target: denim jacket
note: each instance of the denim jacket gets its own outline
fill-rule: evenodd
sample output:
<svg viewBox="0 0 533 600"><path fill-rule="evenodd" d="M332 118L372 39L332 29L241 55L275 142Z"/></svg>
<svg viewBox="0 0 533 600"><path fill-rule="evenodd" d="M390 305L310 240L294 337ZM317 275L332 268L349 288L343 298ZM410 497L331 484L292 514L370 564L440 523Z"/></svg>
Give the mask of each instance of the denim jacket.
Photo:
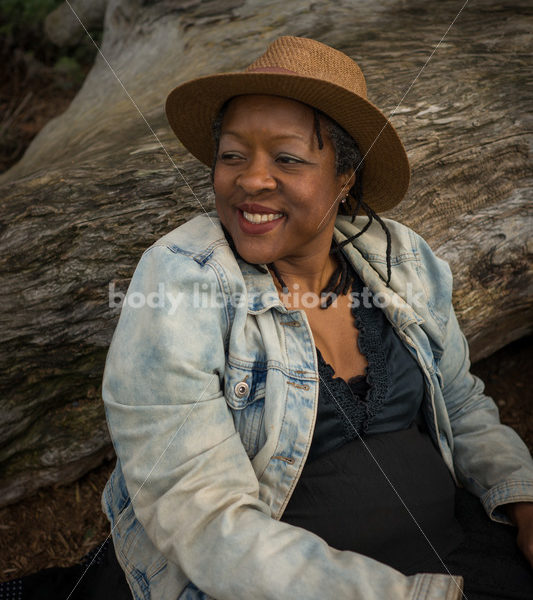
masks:
<svg viewBox="0 0 533 600"><path fill-rule="evenodd" d="M305 311L290 310L281 302L270 274L236 259L225 238L215 212L193 218L155 243L144 253L133 276L107 358L102 391L108 423L118 460L103 496L103 507L110 521L117 555L135 599L184 600L214 598L218 600L351 599L380 600L384 598L450 600L460 597L462 578L433 574L405 575L359 553L336 550L312 533L279 520L296 485L310 446L317 410L319 381L315 345ZM501 504L533 499L533 463L527 448L514 431L500 423L496 404L483 393L483 383L469 372L468 347L451 306L452 278L448 265L434 255L424 240L406 226L386 219L392 238L392 275L390 288L386 288L386 241L380 226L375 225L343 250L422 369L425 377L424 412L431 434L455 480L478 496L491 519L509 523ZM367 219L338 216L333 236L340 241L360 230Z"/></svg>

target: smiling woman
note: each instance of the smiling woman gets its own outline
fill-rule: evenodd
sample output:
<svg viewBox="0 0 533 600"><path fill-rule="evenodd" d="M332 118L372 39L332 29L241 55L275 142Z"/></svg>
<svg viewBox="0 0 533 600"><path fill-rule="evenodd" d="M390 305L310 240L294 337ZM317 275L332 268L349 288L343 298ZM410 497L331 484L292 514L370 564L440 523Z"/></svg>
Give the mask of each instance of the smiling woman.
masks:
<svg viewBox="0 0 533 600"><path fill-rule="evenodd" d="M469 372L468 347L453 312L451 271L411 229L377 214L401 202L410 180L406 152L390 123L367 99L364 77L354 61L336 50L307 38L281 37L244 72L208 76L179 85L167 98L167 115L174 132L191 153L211 167L217 210L197 217L163 237L142 255L127 295L146 298L164 288L164 303L130 303L126 299L107 359L102 393L118 461L102 500L111 525L116 554L135 599L313 599L336 598L455 599L465 592L469 598L531 598L533 549L533 463L526 447L512 430L500 424L495 403L483 393L483 383ZM495 541L487 557L487 537Z"/></svg>
<svg viewBox="0 0 533 600"><path fill-rule="evenodd" d="M335 169L335 154L331 141L327 137L323 148L319 149L315 134L312 109L296 101L273 96L239 96L230 102L224 117L214 172L214 182L217 213L231 236L240 255L250 263L277 263L278 268L286 269L290 266L297 273L302 272L303 265L312 257L328 255L339 201L348 192L351 173L337 175ZM325 265L319 265L319 272L323 273ZM262 203L256 200L259 195Z"/></svg>

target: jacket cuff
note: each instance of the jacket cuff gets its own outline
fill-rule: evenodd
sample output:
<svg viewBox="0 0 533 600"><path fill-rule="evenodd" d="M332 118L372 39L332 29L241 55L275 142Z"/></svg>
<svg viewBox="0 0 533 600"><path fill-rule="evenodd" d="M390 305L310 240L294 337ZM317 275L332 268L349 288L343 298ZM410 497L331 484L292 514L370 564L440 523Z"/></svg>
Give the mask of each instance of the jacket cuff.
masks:
<svg viewBox="0 0 533 600"><path fill-rule="evenodd" d="M508 481L499 484L490 489L481 499L484 508L491 520L504 524L513 525L505 510L501 508L506 504L517 502L533 502L533 482L521 481Z"/></svg>
<svg viewBox="0 0 533 600"><path fill-rule="evenodd" d="M432 600L436 599L443 600L460 600L462 596L464 581L463 577L458 575L434 574L423 573L416 576L418 580L418 584L415 589L412 596L412 600Z"/></svg>

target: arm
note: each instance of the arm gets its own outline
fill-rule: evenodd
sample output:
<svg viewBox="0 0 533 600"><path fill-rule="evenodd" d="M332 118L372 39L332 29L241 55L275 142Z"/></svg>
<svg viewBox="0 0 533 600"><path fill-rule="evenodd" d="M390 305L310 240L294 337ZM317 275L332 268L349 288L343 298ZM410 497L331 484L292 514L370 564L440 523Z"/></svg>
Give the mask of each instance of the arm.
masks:
<svg viewBox="0 0 533 600"><path fill-rule="evenodd" d="M512 522L518 529L517 544L533 568L533 502L520 502L506 505L507 513Z"/></svg>
<svg viewBox="0 0 533 600"><path fill-rule="evenodd" d="M136 515L156 547L180 567L200 589L219 600L258 599L287 600L297 594L307 599L342 598L376 600L385 598L451 600L460 597L461 579L442 575L419 575L408 577L358 553L336 551L314 534L272 519L268 505L260 499L258 481L235 428L220 386L225 364L224 337L229 325L224 308L198 309L192 303L194 283L219 283L208 264L202 267L190 258L175 254L163 247L155 247L145 253L134 275L108 356L103 391L109 425ZM178 311L172 315L166 306L132 308L127 301L136 291L146 297L157 290L162 281L165 293L181 299Z"/></svg>
<svg viewBox="0 0 533 600"><path fill-rule="evenodd" d="M533 461L526 446L514 430L500 422L497 406L492 399L484 394L484 384L479 378L469 372L470 367L469 352L467 342L459 327L453 308L451 308L442 358L439 366L443 382L443 393L453 433L454 448L453 452L456 471L464 486L480 498L489 516L494 520L506 523L510 522L507 512L501 509L504 504L533 501Z"/></svg>

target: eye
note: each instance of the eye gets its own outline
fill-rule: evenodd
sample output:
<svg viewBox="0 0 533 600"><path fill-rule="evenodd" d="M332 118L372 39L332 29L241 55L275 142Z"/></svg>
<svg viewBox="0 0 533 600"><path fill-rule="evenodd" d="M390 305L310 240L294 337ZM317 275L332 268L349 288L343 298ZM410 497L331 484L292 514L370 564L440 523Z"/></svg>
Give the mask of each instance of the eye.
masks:
<svg viewBox="0 0 533 600"><path fill-rule="evenodd" d="M279 154L276 160L282 163L283 164L291 165L292 164L303 164L305 161L291 155L285 154Z"/></svg>
<svg viewBox="0 0 533 600"><path fill-rule="evenodd" d="M222 160L229 161L233 161L245 158L243 156L236 152L232 152L228 151L226 152L221 153L220 158Z"/></svg>

